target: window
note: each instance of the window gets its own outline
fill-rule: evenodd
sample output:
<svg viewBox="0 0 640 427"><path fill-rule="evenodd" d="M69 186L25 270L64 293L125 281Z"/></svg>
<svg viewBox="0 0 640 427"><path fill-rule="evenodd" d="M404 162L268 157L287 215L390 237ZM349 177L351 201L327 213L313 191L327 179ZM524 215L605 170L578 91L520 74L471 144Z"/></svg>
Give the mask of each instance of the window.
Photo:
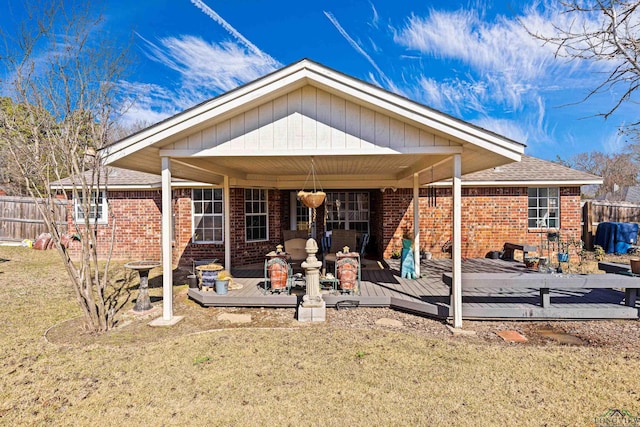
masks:
<svg viewBox="0 0 640 427"><path fill-rule="evenodd" d="M295 212L295 220L296 230L309 230L309 219L310 221L309 212L309 208L302 204L300 200L296 198Z"/></svg>
<svg viewBox="0 0 640 427"><path fill-rule="evenodd" d="M356 230L363 233L369 233L369 192L329 192L327 195L326 204L327 216L326 227L327 231L335 229L343 229Z"/></svg>
<svg viewBox="0 0 640 427"><path fill-rule="evenodd" d="M93 191L88 213L90 222L92 223L97 220L97 223L106 224L108 216L108 208L106 196L104 191L97 192ZM83 197L81 192L80 192L77 199L74 200L74 217L77 222L84 222L85 218L85 213L83 209Z"/></svg>
<svg viewBox="0 0 640 427"><path fill-rule="evenodd" d="M559 198L559 188L528 188L528 228L559 228L560 225L559 220L560 209Z"/></svg>
<svg viewBox="0 0 640 427"><path fill-rule="evenodd" d="M193 213L193 241L198 243L211 242L216 242L218 243L223 241L223 224L224 214L223 193L222 189L193 189L192 193Z"/></svg>
<svg viewBox="0 0 640 427"><path fill-rule="evenodd" d="M258 241L264 241L268 239L268 228L267 195L267 191L262 189L245 189L245 237L247 242Z"/></svg>

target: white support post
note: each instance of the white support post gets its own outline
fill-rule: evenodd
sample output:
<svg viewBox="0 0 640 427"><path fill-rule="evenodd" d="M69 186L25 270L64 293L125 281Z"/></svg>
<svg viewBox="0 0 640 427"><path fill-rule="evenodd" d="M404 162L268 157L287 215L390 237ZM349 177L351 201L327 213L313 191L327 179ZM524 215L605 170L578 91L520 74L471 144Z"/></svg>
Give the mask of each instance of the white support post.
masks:
<svg viewBox="0 0 640 427"><path fill-rule="evenodd" d="M452 258L453 263L452 276L452 294L451 307L453 311L453 328L462 328L462 306L461 273L461 183L461 154L455 154L453 158L453 185L452 189L453 203Z"/></svg>
<svg viewBox="0 0 640 427"><path fill-rule="evenodd" d="M162 257L163 279L163 320L167 322L171 321L173 317L173 292L172 288L173 284L172 249L172 196L171 181L170 158L166 157L161 157L162 167L161 177L162 187Z"/></svg>
<svg viewBox="0 0 640 427"><path fill-rule="evenodd" d="M225 258L225 262L224 267L229 271L231 271L231 237L230 214L230 197L229 178L226 174L224 177L223 186L224 210L224 240Z"/></svg>
<svg viewBox="0 0 640 427"><path fill-rule="evenodd" d="M413 216L414 228L413 238L414 242L414 268L416 276L420 277L421 273L420 266L420 219L419 194L419 174L415 173L413 176L413 210L414 218Z"/></svg>

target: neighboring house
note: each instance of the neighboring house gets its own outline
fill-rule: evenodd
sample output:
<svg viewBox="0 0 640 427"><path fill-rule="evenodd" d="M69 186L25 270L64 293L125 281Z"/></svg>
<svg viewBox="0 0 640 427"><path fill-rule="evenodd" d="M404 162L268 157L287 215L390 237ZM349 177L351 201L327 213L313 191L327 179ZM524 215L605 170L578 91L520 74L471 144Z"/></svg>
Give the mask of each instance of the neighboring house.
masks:
<svg viewBox="0 0 640 427"><path fill-rule="evenodd" d="M561 229L564 234L579 238L581 229L580 185L601 182L600 178L547 161L524 155L521 161L462 176L462 256L467 257L483 257L488 251L500 250L506 240L539 245L541 234L551 229ZM161 176L117 168L109 168L107 203L102 192L97 200L101 254L105 255L114 220L116 240L113 257L126 259L161 258ZM413 227L411 208L413 194L411 189L385 188L372 188L348 191L324 189L328 194L327 203L317 210L317 234L338 227L354 229L371 234L368 254L386 257L401 246L402 234ZM174 261L188 265L192 259L224 258L223 231L224 196L221 187L176 180L172 185ZM420 189L420 233L421 249L432 253L435 257L450 255L442 250L451 237L451 219L452 195L450 182L441 181ZM281 230L308 228L309 212L296 198L296 190L269 190L265 211L269 217L269 239L261 244L257 253L237 253L231 258L234 265L258 261L283 240ZM239 248L250 231L246 228L245 194L241 191L231 191L234 218L233 245ZM55 185L69 190L70 180L62 180ZM339 199L342 207L339 214L336 203ZM107 204L112 216L109 220Z"/></svg>
<svg viewBox="0 0 640 427"><path fill-rule="evenodd" d="M634 204L640 204L640 186L625 186L616 190L611 192L595 197L595 200L603 200L615 202L624 202Z"/></svg>

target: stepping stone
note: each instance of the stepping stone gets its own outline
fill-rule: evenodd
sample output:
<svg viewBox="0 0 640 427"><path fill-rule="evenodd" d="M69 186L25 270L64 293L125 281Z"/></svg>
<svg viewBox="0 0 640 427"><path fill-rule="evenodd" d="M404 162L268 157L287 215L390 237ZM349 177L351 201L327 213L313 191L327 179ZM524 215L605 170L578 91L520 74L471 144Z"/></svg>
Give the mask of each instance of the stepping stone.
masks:
<svg viewBox="0 0 640 427"><path fill-rule="evenodd" d="M449 325L446 325L446 326L454 337L459 336L474 336L477 334L476 331L470 330L466 330L459 328L455 328Z"/></svg>
<svg viewBox="0 0 640 427"><path fill-rule="evenodd" d="M246 323L251 323L252 319L251 315L247 314L222 313L216 317L220 321L228 321L235 324Z"/></svg>
<svg viewBox="0 0 640 427"><path fill-rule="evenodd" d="M528 339L516 331L510 330L505 330L507 331L502 331L496 332L497 335L501 337L504 341L509 342L523 343L528 341Z"/></svg>
<svg viewBox="0 0 640 427"><path fill-rule="evenodd" d="M395 319L387 318L381 318L377 320L376 320L375 324L379 326L398 327L402 327L403 323L400 321Z"/></svg>

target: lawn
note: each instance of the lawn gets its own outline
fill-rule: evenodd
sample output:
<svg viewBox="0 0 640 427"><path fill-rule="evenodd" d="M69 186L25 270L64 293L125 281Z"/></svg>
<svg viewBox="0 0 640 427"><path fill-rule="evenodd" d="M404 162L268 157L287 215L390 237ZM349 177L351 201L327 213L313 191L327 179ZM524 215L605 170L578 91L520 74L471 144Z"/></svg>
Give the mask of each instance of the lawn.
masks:
<svg viewBox="0 0 640 427"><path fill-rule="evenodd" d="M0 425L196 425L219 426L288 425L294 426L501 425L535 426L546 425L590 425L609 408L625 409L635 415L640 414L640 356L636 349L613 351L605 347L509 344L470 339L463 337L438 339L391 329L369 329L340 327L330 324L300 325L294 319L274 320L268 328L250 324L239 327L208 327L203 320L221 311L202 308L187 300L176 305L176 314L185 314L185 320L173 328L150 328L142 320L125 321L119 330L99 336L60 333L80 314L64 270L55 251L40 252L23 248L0 247ZM184 286L176 286L174 294L184 295ZM134 293L122 313L133 306ZM161 288L152 288L152 295L161 295Z"/></svg>

